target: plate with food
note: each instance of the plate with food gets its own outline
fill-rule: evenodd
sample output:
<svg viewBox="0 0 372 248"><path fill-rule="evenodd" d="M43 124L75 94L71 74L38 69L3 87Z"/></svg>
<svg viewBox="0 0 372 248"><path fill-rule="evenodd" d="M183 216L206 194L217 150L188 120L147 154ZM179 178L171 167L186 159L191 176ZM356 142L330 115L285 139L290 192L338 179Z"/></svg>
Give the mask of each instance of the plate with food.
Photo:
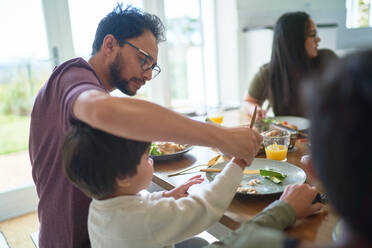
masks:
<svg viewBox="0 0 372 248"><path fill-rule="evenodd" d="M152 142L150 150L150 154L154 161L161 161L173 159L178 158L180 157L193 148L193 146L189 145L184 145L178 144L171 142Z"/></svg>
<svg viewBox="0 0 372 248"><path fill-rule="evenodd" d="M294 130L297 130L302 131L308 129L310 126L310 121L307 119L302 117L292 116L276 116L271 118L274 122L274 124L278 124Z"/></svg>
<svg viewBox="0 0 372 248"><path fill-rule="evenodd" d="M303 184L306 179L306 174L301 168L286 162L265 159L259 158L255 158L250 166L245 168L243 178L237 190L237 194L256 196L267 196L282 193L287 185L296 184ZM228 162L224 162L216 165L205 174L209 181L213 181L214 178L218 173Z"/></svg>
<svg viewBox="0 0 372 248"><path fill-rule="evenodd" d="M261 132L267 131L274 126L275 127L279 127L286 128L290 131L294 132L307 130L310 126L310 122L308 119L300 117L292 116L277 116L275 117L271 117L260 120L255 122L255 127Z"/></svg>

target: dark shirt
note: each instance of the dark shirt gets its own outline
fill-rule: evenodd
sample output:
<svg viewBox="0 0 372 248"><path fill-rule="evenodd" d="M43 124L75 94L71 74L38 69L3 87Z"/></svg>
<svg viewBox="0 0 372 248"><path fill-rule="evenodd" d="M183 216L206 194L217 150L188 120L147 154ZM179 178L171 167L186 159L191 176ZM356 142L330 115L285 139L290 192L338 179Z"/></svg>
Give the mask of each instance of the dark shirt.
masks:
<svg viewBox="0 0 372 248"><path fill-rule="evenodd" d="M39 247L59 247L63 248L74 247L90 247L87 228L87 220L89 204L91 200L69 182L65 175L62 167L61 152L64 136L75 117L73 113L73 105L76 99L82 92L93 89L106 92L92 67L82 58L76 58L66 62L55 68L47 83L41 88L36 98L31 115L31 120L29 146L29 151L32 167L32 174L39 198L38 213L40 224Z"/></svg>
<svg viewBox="0 0 372 248"><path fill-rule="evenodd" d="M263 103L266 100L268 100L271 107L273 107L273 101L272 97L270 93L270 64L264 64L259 70L254 77L248 90L248 94L252 97ZM292 103L290 107L284 109L282 108L280 113L277 115L305 116L305 112L300 101L296 103ZM284 101L284 99L280 99L279 104Z"/></svg>

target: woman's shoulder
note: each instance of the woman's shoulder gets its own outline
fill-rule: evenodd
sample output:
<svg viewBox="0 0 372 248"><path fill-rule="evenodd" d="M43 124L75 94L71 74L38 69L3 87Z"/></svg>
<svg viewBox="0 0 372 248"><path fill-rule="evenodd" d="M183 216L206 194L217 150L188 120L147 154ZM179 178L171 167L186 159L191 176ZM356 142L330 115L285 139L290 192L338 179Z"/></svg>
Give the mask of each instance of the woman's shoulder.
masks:
<svg viewBox="0 0 372 248"><path fill-rule="evenodd" d="M318 52L318 56L314 58L312 65L313 67L313 72L318 73L323 73L325 69L326 68L331 64L339 59L339 58L335 52L329 49L319 49Z"/></svg>
<svg viewBox="0 0 372 248"><path fill-rule="evenodd" d="M270 64L271 63L266 63L262 65L259 70L261 73L268 73L269 72Z"/></svg>
<svg viewBox="0 0 372 248"><path fill-rule="evenodd" d="M320 59L338 59L338 56L337 55L333 50L329 49L320 49L318 50L318 54L317 58Z"/></svg>
<svg viewBox="0 0 372 248"><path fill-rule="evenodd" d="M257 72L255 77L257 78L258 77L262 79L263 77L264 79L268 78L270 73L269 74L270 63L266 63L266 64L261 65L258 71Z"/></svg>

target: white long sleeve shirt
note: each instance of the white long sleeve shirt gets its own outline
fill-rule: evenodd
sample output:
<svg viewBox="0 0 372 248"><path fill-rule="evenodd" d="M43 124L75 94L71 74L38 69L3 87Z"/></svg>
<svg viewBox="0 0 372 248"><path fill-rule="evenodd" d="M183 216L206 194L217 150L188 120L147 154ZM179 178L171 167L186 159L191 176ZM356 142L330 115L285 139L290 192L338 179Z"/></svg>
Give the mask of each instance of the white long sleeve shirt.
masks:
<svg viewBox="0 0 372 248"><path fill-rule="evenodd" d="M145 195L122 196L104 200L93 200L90 205L88 219L88 229L90 241L93 248L102 247L108 248L120 247L143 248L148 247L157 248L171 246L203 231L220 219L232 200L243 175L242 170L239 166L233 163L229 163L221 173L210 183L206 185L196 185L192 187L200 187L191 191L189 196L178 199L162 197L162 192L157 192Z"/></svg>

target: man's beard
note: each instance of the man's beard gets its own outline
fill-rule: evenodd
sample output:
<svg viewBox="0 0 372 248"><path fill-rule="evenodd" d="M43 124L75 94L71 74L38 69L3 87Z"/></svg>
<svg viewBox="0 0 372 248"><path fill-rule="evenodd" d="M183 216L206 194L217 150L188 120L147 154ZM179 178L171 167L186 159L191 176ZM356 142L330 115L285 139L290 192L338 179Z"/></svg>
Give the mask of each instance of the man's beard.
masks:
<svg viewBox="0 0 372 248"><path fill-rule="evenodd" d="M126 80L121 78L119 68L121 67L122 61L120 55L120 53L118 53L113 63L109 65L110 74L111 84L112 86L117 88L118 89L123 93L130 96L133 96L137 93L135 92L130 91L129 86L128 88L129 82Z"/></svg>

